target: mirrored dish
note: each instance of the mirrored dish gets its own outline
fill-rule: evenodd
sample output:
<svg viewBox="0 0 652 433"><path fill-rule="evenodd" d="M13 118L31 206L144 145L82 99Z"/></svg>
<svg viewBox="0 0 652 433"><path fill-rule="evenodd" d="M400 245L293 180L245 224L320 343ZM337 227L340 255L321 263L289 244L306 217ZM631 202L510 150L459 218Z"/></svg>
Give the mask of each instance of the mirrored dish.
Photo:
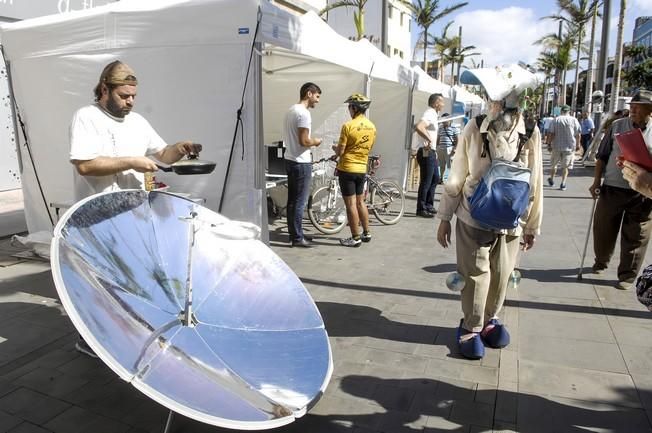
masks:
<svg viewBox="0 0 652 433"><path fill-rule="evenodd" d="M76 204L62 217L55 229L51 253L52 273L61 301L78 331L100 358L124 380L172 411L212 425L248 430L272 428L287 424L304 414L323 394L332 372L331 351L323 321L312 299L298 278L281 259L257 238L256 227L230 220L185 198L163 192L128 190L95 195Z"/></svg>

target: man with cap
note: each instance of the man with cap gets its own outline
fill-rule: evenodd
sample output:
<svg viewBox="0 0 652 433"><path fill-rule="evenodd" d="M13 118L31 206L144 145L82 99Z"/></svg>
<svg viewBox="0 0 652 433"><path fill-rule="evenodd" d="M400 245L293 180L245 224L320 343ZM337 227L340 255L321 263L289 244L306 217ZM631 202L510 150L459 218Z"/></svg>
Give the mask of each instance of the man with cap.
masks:
<svg viewBox="0 0 652 433"><path fill-rule="evenodd" d="M70 127L70 162L75 166L74 175L74 184L75 198L79 200L96 193L124 189L144 187L144 173L157 171L158 167L150 156L166 164L174 163L187 154L198 154L202 146L187 140L168 145L163 140L143 117L132 111L137 91L138 81L133 70L123 62L116 60L105 67L94 90L95 103L81 108L74 114Z"/></svg>
<svg viewBox="0 0 652 433"><path fill-rule="evenodd" d="M652 90L641 89L631 98L629 116L614 121L601 142L594 171L594 181L589 190L593 198L597 200L593 230L595 261L592 268L595 273L602 273L607 267L612 256L617 238L620 232L620 260L617 272L618 281L615 288L625 290L631 287L639 271L646 252L652 229L652 200L632 189L631 180L623 177L623 173L619 166L621 157L621 152L618 143L614 138L616 134L627 132L635 128L640 129L649 152L652 154Z"/></svg>
<svg viewBox="0 0 652 433"><path fill-rule="evenodd" d="M550 175L547 181L549 186L554 186L554 179L558 165L561 165L562 171L560 190L566 190L567 187L566 182L570 169L572 169L575 152L580 149L580 137L581 127L578 120L574 117L570 115L570 107L564 104L561 108L561 114L552 121L549 130L549 135L551 151L551 162Z"/></svg>
<svg viewBox="0 0 652 433"><path fill-rule="evenodd" d="M149 155L166 164L170 164L177 161L187 154L198 154L201 150L201 145L184 140L168 146L143 117L131 111L136 97L138 81L133 70L127 65L119 61L114 61L105 67L94 90L96 103L81 108L74 113L70 128L70 162L75 166L74 175L74 191L76 200L80 200L93 194L124 189L144 189L144 173L156 171L158 167ZM77 350L92 357L98 357L80 336L76 346Z"/></svg>
<svg viewBox="0 0 652 433"><path fill-rule="evenodd" d="M481 359L484 355L486 346L492 348L501 348L509 345L510 337L506 327L499 319L506 295L508 282L515 265L520 243L525 251L532 248L541 225L543 204L541 135L535 124L529 137L527 133L525 122L518 108L519 96L525 89L535 87L537 80L533 73L514 65L506 68L485 68L464 71L461 78L463 84L482 84L491 101L487 117L474 119L467 124L459 138L448 179L444 187L436 216L441 220L437 234L437 241L445 248L451 244L451 219L456 216L456 244L457 270L465 280L461 295L463 317L457 330L457 343L461 355L470 359ZM526 212L521 216L519 225L513 229L496 230L485 227L471 215L469 199L495 159L519 162L530 170L530 200Z"/></svg>

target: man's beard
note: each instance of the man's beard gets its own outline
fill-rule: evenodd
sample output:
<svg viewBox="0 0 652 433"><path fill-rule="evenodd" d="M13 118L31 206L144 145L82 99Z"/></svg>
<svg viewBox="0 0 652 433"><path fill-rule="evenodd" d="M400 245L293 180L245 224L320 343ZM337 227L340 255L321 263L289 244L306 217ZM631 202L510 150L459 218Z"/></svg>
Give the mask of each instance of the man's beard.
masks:
<svg viewBox="0 0 652 433"><path fill-rule="evenodd" d="M128 114L130 113L131 109L130 107L122 107L115 103L110 99L107 102L106 107L106 111L107 111L113 116L119 118L123 118Z"/></svg>
<svg viewBox="0 0 652 433"><path fill-rule="evenodd" d="M489 115L490 119L489 128L490 129L496 132L509 131L512 127L516 117L517 111L510 109L505 109L503 110Z"/></svg>

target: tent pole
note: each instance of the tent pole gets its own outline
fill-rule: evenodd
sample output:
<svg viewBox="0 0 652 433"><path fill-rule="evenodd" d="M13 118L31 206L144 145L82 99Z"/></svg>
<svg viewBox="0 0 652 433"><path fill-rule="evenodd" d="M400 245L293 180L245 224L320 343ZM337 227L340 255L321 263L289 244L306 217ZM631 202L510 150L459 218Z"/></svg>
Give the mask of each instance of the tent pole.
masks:
<svg viewBox="0 0 652 433"><path fill-rule="evenodd" d="M404 145L407 155L407 163L404 170L402 186L405 192L407 191L412 144L412 139L414 127L413 126L413 114L412 110L413 106L413 94L418 82L418 76L413 81L410 89L408 93L408 104L406 112L406 133Z"/></svg>
<svg viewBox="0 0 652 433"><path fill-rule="evenodd" d="M170 410L168 415L164 431L163 433L170 433L171 431L172 424L174 412L171 410Z"/></svg>

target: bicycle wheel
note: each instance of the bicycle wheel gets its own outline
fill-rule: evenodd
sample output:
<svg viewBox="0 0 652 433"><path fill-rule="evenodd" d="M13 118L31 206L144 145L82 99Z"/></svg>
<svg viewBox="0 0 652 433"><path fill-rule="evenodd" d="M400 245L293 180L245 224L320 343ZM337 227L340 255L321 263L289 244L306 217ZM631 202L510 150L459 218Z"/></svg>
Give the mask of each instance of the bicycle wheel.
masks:
<svg viewBox="0 0 652 433"><path fill-rule="evenodd" d="M404 191L396 182L388 180L381 180L371 192L370 200L372 212L381 223L388 225L396 224L400 219L404 212L405 202Z"/></svg>
<svg viewBox="0 0 652 433"><path fill-rule="evenodd" d="M335 192L328 186L323 186L315 191L310 197L308 203L308 216L311 222L318 231L325 234L334 234L340 232L347 224L346 208L341 194L338 192L336 197L334 196Z"/></svg>

